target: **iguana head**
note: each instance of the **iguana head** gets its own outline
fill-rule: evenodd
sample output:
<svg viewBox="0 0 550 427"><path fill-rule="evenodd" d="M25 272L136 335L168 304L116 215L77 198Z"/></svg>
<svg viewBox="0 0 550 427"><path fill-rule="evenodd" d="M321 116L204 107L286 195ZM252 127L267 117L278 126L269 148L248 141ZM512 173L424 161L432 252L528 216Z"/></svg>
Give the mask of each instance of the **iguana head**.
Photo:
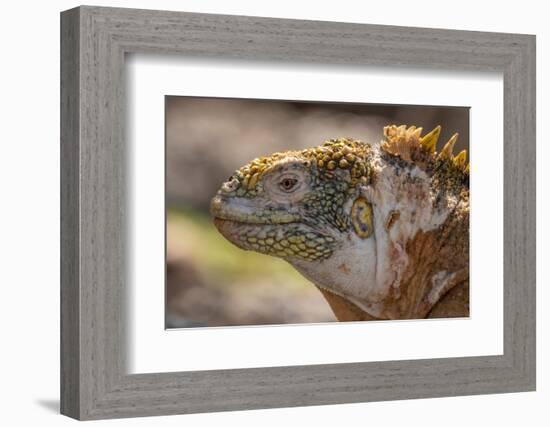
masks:
<svg viewBox="0 0 550 427"><path fill-rule="evenodd" d="M370 146L359 141L343 138L330 140L316 148L278 153L256 159L240 169L224 183L212 201L211 208L216 226L225 237L239 247L283 258L291 262L319 262L331 257L351 230L366 237L372 233L372 212L365 200L360 198L360 187L368 184L371 172L369 164Z"/></svg>
<svg viewBox="0 0 550 427"><path fill-rule="evenodd" d="M437 240L454 218L469 212L465 152L453 157L452 147L456 141L456 134L437 155L435 146L440 127L422 137L420 128L388 126L383 130L386 138L381 144L373 145L349 138L332 139L315 148L277 153L255 159L239 169L223 184L210 205L216 227L230 241L242 249L251 250L285 259L320 288L342 297L376 317L396 318L415 315L419 301L404 302L400 293L418 273L411 273L412 260L419 254L410 252L419 238ZM429 298L434 299L458 277L450 270L464 267L462 259L455 268L427 258L416 262L419 270L424 265L440 270L421 273L425 279L440 289ZM461 216L459 227L451 226L458 233L469 225ZM460 251L467 264L467 250L461 247ZM415 294L412 299L429 297Z"/></svg>

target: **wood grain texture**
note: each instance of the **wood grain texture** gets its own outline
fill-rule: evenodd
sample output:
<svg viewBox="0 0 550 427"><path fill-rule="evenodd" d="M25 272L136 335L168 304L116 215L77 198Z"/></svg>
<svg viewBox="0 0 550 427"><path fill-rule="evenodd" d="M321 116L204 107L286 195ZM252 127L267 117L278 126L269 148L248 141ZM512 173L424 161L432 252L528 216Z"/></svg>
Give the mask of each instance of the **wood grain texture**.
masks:
<svg viewBox="0 0 550 427"><path fill-rule="evenodd" d="M82 7L62 13L61 174L61 238L62 254L61 407L64 414L80 419L94 419L310 405L535 390L535 41L534 36L276 19L108 8ZM264 368L129 375L125 368L126 335L125 308L127 285L131 278L126 253L129 237L125 217L127 196L126 171L124 56L129 53L173 54L191 57L232 58L248 60L290 61L294 64L319 63L350 67L380 65L457 70L503 71L504 78L504 186L504 355L496 356Z"/></svg>
<svg viewBox="0 0 550 427"><path fill-rule="evenodd" d="M61 181L61 204L60 208L61 246L61 335L60 340L61 384L61 412L76 418L80 412L80 383L79 379L80 369L79 345L80 333L79 329L80 307L78 302L80 298L79 279L79 174L79 109L80 83L78 77L80 65L79 60L79 10L72 10L67 12L61 23L61 77L62 99L60 115L61 123L60 135L61 137L60 162L62 166Z"/></svg>

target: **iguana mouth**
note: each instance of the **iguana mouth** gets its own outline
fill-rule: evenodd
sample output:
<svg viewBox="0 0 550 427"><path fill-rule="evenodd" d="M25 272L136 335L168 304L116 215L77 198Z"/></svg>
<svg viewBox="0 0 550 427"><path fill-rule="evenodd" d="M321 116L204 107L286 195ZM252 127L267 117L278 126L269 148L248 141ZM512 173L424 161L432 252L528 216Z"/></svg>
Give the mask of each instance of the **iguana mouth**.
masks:
<svg viewBox="0 0 550 427"><path fill-rule="evenodd" d="M300 222L300 217L291 213L267 209L259 210L258 207L246 199L242 198L228 198L218 195L211 200L210 210L211 214L215 221L220 220L229 221L246 225L270 225L287 224Z"/></svg>

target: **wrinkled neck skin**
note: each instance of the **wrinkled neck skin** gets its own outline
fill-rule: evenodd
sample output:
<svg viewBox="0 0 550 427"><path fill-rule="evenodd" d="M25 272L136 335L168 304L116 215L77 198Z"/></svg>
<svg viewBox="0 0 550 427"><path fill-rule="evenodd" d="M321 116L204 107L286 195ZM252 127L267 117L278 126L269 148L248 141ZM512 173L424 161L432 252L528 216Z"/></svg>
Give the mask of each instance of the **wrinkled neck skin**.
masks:
<svg viewBox="0 0 550 427"><path fill-rule="evenodd" d="M371 184L357 188L358 196L362 196L373 206L374 232L369 238L360 238L352 229L339 235L338 246L329 259L313 262L296 259L287 259L299 272L319 287L334 308L330 295L342 297L366 313L366 318L385 319L403 319L424 318L448 290L459 284L468 283L468 215L467 202L458 195L434 192L430 176L418 167L395 160L377 151L372 159L373 179ZM340 320L353 320L357 315L336 313ZM354 199L350 199L344 208L349 211Z"/></svg>

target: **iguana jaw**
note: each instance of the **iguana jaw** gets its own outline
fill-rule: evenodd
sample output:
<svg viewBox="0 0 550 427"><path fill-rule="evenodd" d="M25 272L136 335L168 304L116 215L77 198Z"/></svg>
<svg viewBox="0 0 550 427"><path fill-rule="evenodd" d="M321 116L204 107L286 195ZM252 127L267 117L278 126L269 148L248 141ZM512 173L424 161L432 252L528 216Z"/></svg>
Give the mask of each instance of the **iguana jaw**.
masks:
<svg viewBox="0 0 550 427"><path fill-rule="evenodd" d="M337 245L336 239L330 235L327 231L321 232L303 222L303 218L297 213L282 212L273 208L258 208L259 205L266 205L255 200L218 195L212 200L211 208L214 224L220 233L227 239L241 249L254 251L282 258L290 262L301 260L307 262L315 262L329 258Z"/></svg>

